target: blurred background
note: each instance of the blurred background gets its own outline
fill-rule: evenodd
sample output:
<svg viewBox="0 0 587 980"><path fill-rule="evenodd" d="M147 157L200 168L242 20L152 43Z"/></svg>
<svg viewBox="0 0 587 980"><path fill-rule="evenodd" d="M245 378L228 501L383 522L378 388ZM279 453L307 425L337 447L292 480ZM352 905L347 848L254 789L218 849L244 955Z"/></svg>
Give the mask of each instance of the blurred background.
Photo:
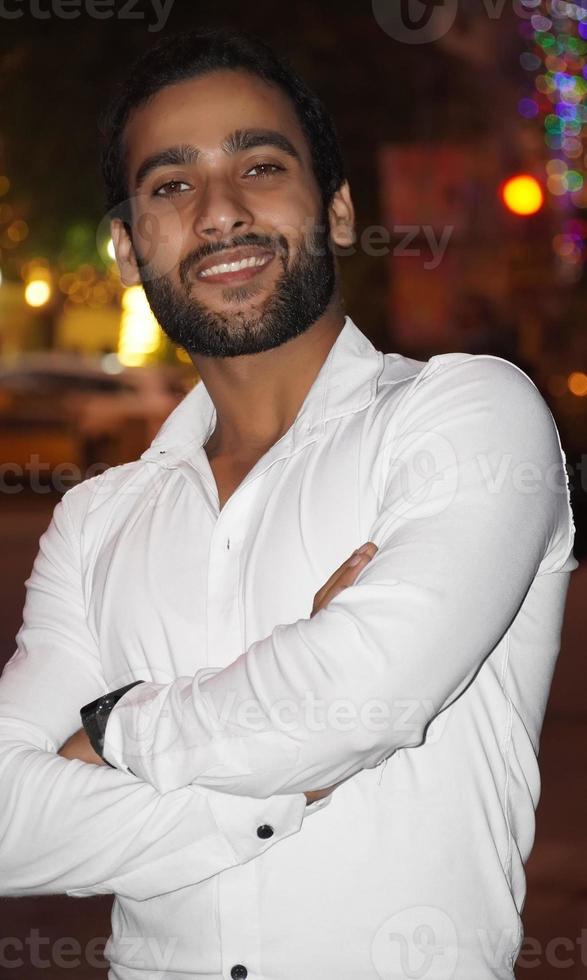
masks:
<svg viewBox="0 0 587 980"><path fill-rule="evenodd" d="M4 600L0 609L0 667L12 655L22 610L26 578L55 504L70 485L141 454L168 414L198 379L188 358L169 344L150 313L141 288L122 288L113 255L99 172L97 116L133 58L166 34L210 24L258 33L291 61L331 109L342 140L357 217L357 243L340 261L348 313L380 350L423 359L449 351L496 354L517 364L533 379L554 415L565 453L580 565L572 577L559 660L541 742L542 794L535 847L529 862L524 942L516 977L551 978L555 969L573 980L587 975L587 797L584 766L587 731L583 661L587 570L587 330L587 1L541 0L301 0L289 6L261 0L245 5L228 0L118 0L95 5L89 0L8 0L0 6L0 564ZM100 953L109 934L110 899L0 899L0 939L17 939L21 953L0 944L0 980L73 975L83 980L107 975Z"/></svg>

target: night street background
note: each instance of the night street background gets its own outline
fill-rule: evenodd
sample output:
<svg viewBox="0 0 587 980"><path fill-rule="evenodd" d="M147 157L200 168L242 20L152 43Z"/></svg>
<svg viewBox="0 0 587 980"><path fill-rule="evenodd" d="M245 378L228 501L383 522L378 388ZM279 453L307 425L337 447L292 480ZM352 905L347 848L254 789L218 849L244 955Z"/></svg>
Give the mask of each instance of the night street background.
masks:
<svg viewBox="0 0 587 980"><path fill-rule="evenodd" d="M344 0L294 3L173 0L162 34L211 25L257 32L291 61L331 109L342 141L360 233L382 227L390 236L386 254L361 247L340 261L347 312L378 349L424 360L443 352L491 353L514 362L530 375L553 412L566 454L580 567L572 574L560 655L543 730L539 758L543 788L537 814L537 840L527 868L528 896L523 915L526 939L516 969L517 980L587 979L587 834L585 649L587 594L587 1L563 5L566 12L555 18L557 0L460 1L446 30L428 41L398 34L395 14L382 24L373 12L385 5ZM79 3L80 17L57 17L48 0L32 2L0 1L0 583L0 668L13 653L24 600L24 583L59 494L44 492L47 475L66 463L82 479L97 462L113 465L139 456L173 406L197 379L181 353L173 350L134 293L123 289L112 257L98 164L97 116L134 57L159 40L149 0L137 0L134 18L92 19ZM0 941L24 943L20 966L7 966L12 950L6 945L0 980L90 980L107 974L99 953L110 933L110 898L73 899L57 896L34 899L0 898ZM507 180L522 178L522 196L503 196ZM27 483L39 471L43 477L35 493ZM68 938L74 950L63 947L61 968L56 953ZM75 948L82 950L81 965L74 966Z"/></svg>

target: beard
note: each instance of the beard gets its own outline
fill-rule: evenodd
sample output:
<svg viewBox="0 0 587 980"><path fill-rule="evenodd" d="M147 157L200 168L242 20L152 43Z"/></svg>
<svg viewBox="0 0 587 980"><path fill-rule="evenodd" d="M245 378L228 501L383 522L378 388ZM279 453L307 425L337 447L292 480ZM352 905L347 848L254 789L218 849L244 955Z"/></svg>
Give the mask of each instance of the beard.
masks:
<svg viewBox="0 0 587 980"><path fill-rule="evenodd" d="M252 245L272 249L275 253L275 261L283 261L284 271L278 279L270 296L257 304L253 298L265 288L254 279L224 290L223 298L229 311L216 312L192 296L190 270L199 262L216 251L192 252L182 260L179 266L181 289L175 286L169 276L157 274L156 269L143 260L135 247L141 281L152 312L168 338L188 353L218 358L255 354L277 347L308 330L327 309L333 295L337 279L334 257L330 245L330 229L327 209L323 207L319 224L313 227L308 237L303 239L294 263L288 268L289 245L284 237L271 238L249 234L236 238L223 248L235 248Z"/></svg>

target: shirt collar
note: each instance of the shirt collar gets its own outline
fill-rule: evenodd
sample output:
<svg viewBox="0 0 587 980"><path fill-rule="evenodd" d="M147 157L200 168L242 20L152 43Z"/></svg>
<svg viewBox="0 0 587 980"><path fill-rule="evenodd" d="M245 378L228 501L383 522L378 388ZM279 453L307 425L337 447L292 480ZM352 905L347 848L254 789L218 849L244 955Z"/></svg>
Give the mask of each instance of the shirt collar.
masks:
<svg viewBox="0 0 587 980"><path fill-rule="evenodd" d="M288 433L290 448L294 449L303 443L320 435L327 421L364 409L375 397L378 379L384 367L384 354L376 349L350 318L346 315L344 325L331 348ZM216 425L216 408L201 379L168 417L148 449L142 454L141 459L158 462L167 467L204 446Z"/></svg>

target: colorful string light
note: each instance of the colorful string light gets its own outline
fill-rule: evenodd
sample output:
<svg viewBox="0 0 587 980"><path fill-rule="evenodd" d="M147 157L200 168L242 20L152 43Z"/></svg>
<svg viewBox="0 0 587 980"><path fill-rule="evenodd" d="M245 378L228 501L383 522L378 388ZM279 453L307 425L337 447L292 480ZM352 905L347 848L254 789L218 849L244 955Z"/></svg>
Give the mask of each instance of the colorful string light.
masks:
<svg viewBox="0 0 587 980"><path fill-rule="evenodd" d="M536 119L542 124L547 157L545 179L546 188L554 205L565 212L587 207L587 7L584 0L575 4L564 0L521 0L519 29L527 48L520 56L521 68L529 74L527 91L518 103L518 112L526 119ZM561 230L552 241L555 254L569 279L576 279L587 252L587 222L571 218L563 221Z"/></svg>

